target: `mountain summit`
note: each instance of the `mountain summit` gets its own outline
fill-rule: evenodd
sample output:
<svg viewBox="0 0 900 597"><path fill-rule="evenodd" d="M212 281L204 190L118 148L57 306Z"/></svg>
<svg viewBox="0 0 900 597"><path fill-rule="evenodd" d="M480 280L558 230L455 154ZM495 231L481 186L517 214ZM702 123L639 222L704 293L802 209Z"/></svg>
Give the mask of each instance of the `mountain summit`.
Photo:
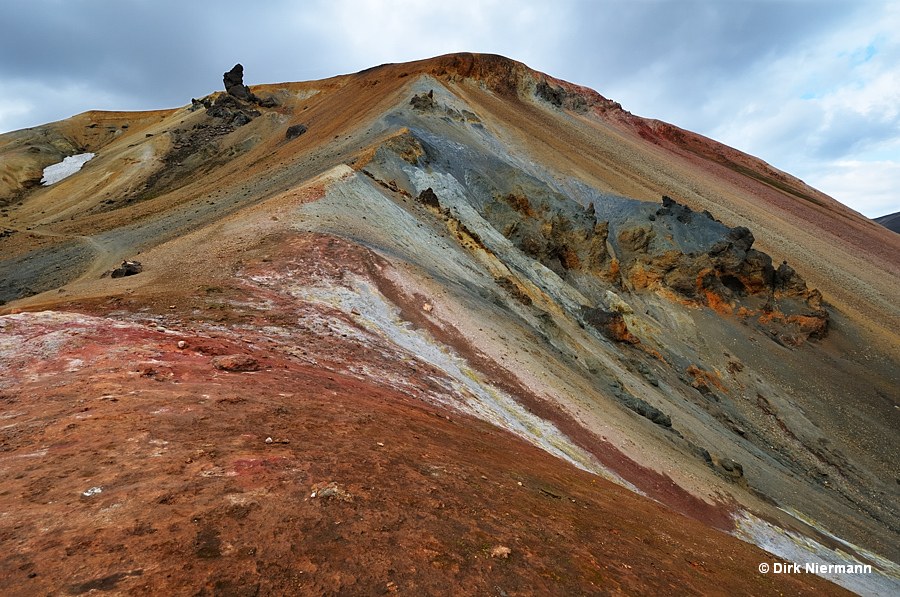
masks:
<svg viewBox="0 0 900 597"><path fill-rule="evenodd" d="M226 87L179 109L134 113L95 112L0 136L0 291L1 449L7 479L0 533L14 548L0 559L0 576L19 593L104 590L208 595L361 594L375 593L553 595L623 593L755 594L777 589L792 594L891 594L898 586L900 457L900 348L900 237L763 161L672 125L635 116L610 99L498 55L456 54L321 80L245 87L241 65L224 74ZM762 574L761 563L808 562L836 586L812 574ZM81 169L41 186L45 168L87 153Z"/></svg>

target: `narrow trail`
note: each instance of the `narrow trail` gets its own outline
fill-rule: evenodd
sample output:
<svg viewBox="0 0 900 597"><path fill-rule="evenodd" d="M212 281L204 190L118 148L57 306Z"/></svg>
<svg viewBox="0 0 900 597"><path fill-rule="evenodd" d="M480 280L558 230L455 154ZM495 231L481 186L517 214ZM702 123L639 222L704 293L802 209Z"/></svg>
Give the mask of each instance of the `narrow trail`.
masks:
<svg viewBox="0 0 900 597"><path fill-rule="evenodd" d="M76 240L90 247L96 253L85 273L77 279L81 279L98 276L118 263L119 258L115 256L115 249L107 246L111 241L102 242L98 240L93 236L83 235L76 235L66 234L31 228L28 232L32 234L57 238Z"/></svg>

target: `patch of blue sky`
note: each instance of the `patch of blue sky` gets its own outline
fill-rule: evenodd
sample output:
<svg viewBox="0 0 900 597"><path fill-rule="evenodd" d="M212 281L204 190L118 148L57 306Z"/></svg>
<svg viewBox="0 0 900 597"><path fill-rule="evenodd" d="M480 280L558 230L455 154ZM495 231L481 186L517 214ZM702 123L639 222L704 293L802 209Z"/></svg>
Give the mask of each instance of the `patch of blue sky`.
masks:
<svg viewBox="0 0 900 597"><path fill-rule="evenodd" d="M854 52L850 56L851 66L858 66L867 62L873 58L878 52L874 42L867 46Z"/></svg>
<svg viewBox="0 0 900 597"><path fill-rule="evenodd" d="M878 54L878 48L876 44L881 40L877 39L864 47L859 48L851 52L847 51L841 52L837 54L837 58L842 59L846 58L851 68L855 68L868 62L875 56Z"/></svg>
<svg viewBox="0 0 900 597"><path fill-rule="evenodd" d="M854 159L865 162L891 162L900 164L900 144L890 147L882 148L875 150L865 151L853 156Z"/></svg>

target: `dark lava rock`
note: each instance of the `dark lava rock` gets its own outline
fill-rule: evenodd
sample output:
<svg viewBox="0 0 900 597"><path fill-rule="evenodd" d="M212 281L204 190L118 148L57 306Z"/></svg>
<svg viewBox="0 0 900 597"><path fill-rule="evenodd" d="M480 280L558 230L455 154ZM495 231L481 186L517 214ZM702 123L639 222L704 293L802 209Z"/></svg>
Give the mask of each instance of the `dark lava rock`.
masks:
<svg viewBox="0 0 900 597"><path fill-rule="evenodd" d="M546 78L542 77L535 87L535 95L539 98L559 108L569 109L581 113L587 112L590 103L595 104L599 103L607 107L613 107L616 102L610 102L599 97L588 98L576 92L567 90L560 86L554 86L548 83Z"/></svg>
<svg viewBox="0 0 900 597"><path fill-rule="evenodd" d="M606 337L617 342L624 342L636 344L640 341L630 333L625 322L622 314L616 311L607 311L601 308L592 308L582 306L582 317L585 324L593 327Z"/></svg>
<svg viewBox="0 0 900 597"><path fill-rule="evenodd" d="M623 405L654 423L663 427L669 428L672 426L671 419L668 415L641 399L629 395L619 399Z"/></svg>
<svg viewBox="0 0 900 597"><path fill-rule="evenodd" d="M620 403L634 412L656 424L666 428L671 428L671 418L666 414L643 400L632 395L623 389L620 382L616 381L609 385L613 394Z"/></svg>
<svg viewBox="0 0 900 597"><path fill-rule="evenodd" d="M691 442L689 442L693 453L707 464L712 465L712 459L710 454L708 450Z"/></svg>
<svg viewBox="0 0 900 597"><path fill-rule="evenodd" d="M212 358L210 362L215 368L220 370L237 372L248 371L257 371L259 368L258 361L254 358L247 355L226 355Z"/></svg>
<svg viewBox="0 0 900 597"><path fill-rule="evenodd" d="M302 124L298 124L292 126L287 129L285 136L287 140L291 140L296 138L308 131L307 127Z"/></svg>
<svg viewBox="0 0 900 597"><path fill-rule="evenodd" d="M473 113L467 110L459 111L449 107L441 105L434 100L433 89L426 94L425 93L416 95L411 98L410 104L414 110L422 114L429 114L438 116L448 122L464 122L481 123L480 119Z"/></svg>
<svg viewBox="0 0 900 597"><path fill-rule="evenodd" d="M226 91L227 91L235 87L243 85L243 66L240 64L236 64L232 69L223 75L223 80Z"/></svg>
<svg viewBox="0 0 900 597"><path fill-rule="evenodd" d="M658 209L654 215L659 216L665 216L674 215L678 221L684 224L692 224L694 217L699 214L693 211L689 206L680 204L674 200L667 196L662 196L662 201L663 207ZM704 210L700 215L711 221L717 221L708 210Z"/></svg>
<svg viewBox="0 0 900 597"><path fill-rule="evenodd" d="M535 93L538 97L558 107L561 107L566 95L564 90L560 87L553 87L542 77L540 82L536 85Z"/></svg>
<svg viewBox="0 0 900 597"><path fill-rule="evenodd" d="M231 122L235 127L239 127L244 125L250 122L253 119L244 112L238 112L232 117Z"/></svg>
<svg viewBox="0 0 900 597"><path fill-rule="evenodd" d="M745 484L744 471L741 464L729 458L723 458L719 460L717 469L713 469L721 476L729 481L739 484Z"/></svg>
<svg viewBox="0 0 900 597"><path fill-rule="evenodd" d="M775 271L772 265L771 257L765 253L751 249L746 251L746 255L741 267L740 274L741 282L750 292L754 294L768 291L773 285L775 277ZM803 287L805 292L806 286L804 282Z"/></svg>
<svg viewBox="0 0 900 597"><path fill-rule="evenodd" d="M706 214L696 212L664 195L661 206L652 212L657 220L648 222L643 216L619 219L612 228L621 278L637 289L669 289L682 300L707 306L723 314L738 313L747 325L763 328L768 335L784 345L795 346L809 338L818 339L827 334L828 314L822 304L821 293L808 287L802 277L785 263L776 270L769 255L753 248L754 234L746 227L730 228Z"/></svg>
<svg viewBox="0 0 900 597"><path fill-rule="evenodd" d="M241 64L237 64L228 72L224 73L223 80L226 92L230 95L244 101L255 101L256 99L248 87L243 84L243 68Z"/></svg>
<svg viewBox="0 0 900 597"><path fill-rule="evenodd" d="M797 296L804 295L807 291L807 286L804 280L787 264L783 262L774 273L774 285L776 291L786 296Z"/></svg>
<svg viewBox="0 0 900 597"><path fill-rule="evenodd" d="M115 269L109 274L111 278L118 278L135 275L140 273L143 271L141 262L127 260L122 262L121 266Z"/></svg>
<svg viewBox="0 0 900 597"><path fill-rule="evenodd" d="M754 243L755 239L751 231L745 227L739 226L731 229L726 235L726 239L731 242L735 249L745 252L749 250Z"/></svg>
<svg viewBox="0 0 900 597"><path fill-rule="evenodd" d="M264 97L258 98L257 105L264 108L273 108L279 105L279 102L274 95L269 94Z"/></svg>
<svg viewBox="0 0 900 597"><path fill-rule="evenodd" d="M438 198L431 187L429 187L421 192L417 197L417 201L427 206L437 208L435 209L440 209L440 203Z"/></svg>
<svg viewBox="0 0 900 597"><path fill-rule="evenodd" d="M191 102L192 102L190 110L193 112L204 108L208 110L212 105L212 100L208 97L199 99L192 98Z"/></svg>
<svg viewBox="0 0 900 597"><path fill-rule="evenodd" d="M254 109L249 105L241 102L235 96L224 94L218 96L211 106L207 108L206 113L210 116L221 120L236 128L248 123L254 118L259 116L260 112Z"/></svg>
<svg viewBox="0 0 900 597"><path fill-rule="evenodd" d="M232 95L219 95L208 109L209 110L219 109L238 110L249 110L250 106L240 101ZM218 116L215 114L209 114L213 116Z"/></svg>

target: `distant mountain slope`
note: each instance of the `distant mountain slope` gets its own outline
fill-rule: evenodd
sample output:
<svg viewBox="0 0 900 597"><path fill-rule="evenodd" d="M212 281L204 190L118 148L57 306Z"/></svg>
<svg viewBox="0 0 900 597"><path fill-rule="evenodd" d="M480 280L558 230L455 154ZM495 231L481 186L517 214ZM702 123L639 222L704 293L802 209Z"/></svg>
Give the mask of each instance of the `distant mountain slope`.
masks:
<svg viewBox="0 0 900 597"><path fill-rule="evenodd" d="M900 211L895 213L875 218L874 221L895 232L900 233Z"/></svg>
<svg viewBox="0 0 900 597"><path fill-rule="evenodd" d="M683 583L683 565L707 579L725 569L719 559L739 537L790 561L873 565L875 572L835 579L858 593L897 592L900 551L900 393L900 237L763 161L666 123L640 118L603 96L497 55L456 54L321 80L216 92L175 110L131 114L94 112L0 137L0 214L0 395L7 409L0 445L16 468L13 489L0 497L0 532L49 563L71 553L58 578L91 568L115 545L132 545L130 562L61 588L74 593L129 582L169 588L168 576L191 579L194 594L264 594L263 570L322 595L338 570L305 537L326 537L353 571L334 586L429 592L452 584L512 594L572 594L591 590L645 592ZM658 524L631 527L637 553L657 559L664 572L647 585L606 570L631 566L624 552L605 552L591 504L618 501L601 491L582 504L590 478L616 483L720 532L722 551L684 563L675 536ZM742 581L803 582L807 575L761 577L755 561L728 572L735 585L690 584L692 594L728 594ZM41 169L67 155L96 153L79 171L51 186L39 186ZM59 537L77 536L85 550L32 533L61 512ZM374 543L415 551L394 568L372 555ZM81 537L96 517L134 536ZM29 563L14 554L0 563L18 583L28 583ZM517 593L490 579L494 570L516 570ZM272 515L282 522L266 528L266 550L249 522ZM440 570L432 585L416 585L414 570ZM617 504L639 522L644 501ZM297 556L295 569L278 562L289 551ZM492 554L498 536L512 554ZM575 535L559 536L562 515ZM572 555L573 536L589 547ZM819 591L802 584L784 592ZM69 496L72 479L86 486Z"/></svg>

